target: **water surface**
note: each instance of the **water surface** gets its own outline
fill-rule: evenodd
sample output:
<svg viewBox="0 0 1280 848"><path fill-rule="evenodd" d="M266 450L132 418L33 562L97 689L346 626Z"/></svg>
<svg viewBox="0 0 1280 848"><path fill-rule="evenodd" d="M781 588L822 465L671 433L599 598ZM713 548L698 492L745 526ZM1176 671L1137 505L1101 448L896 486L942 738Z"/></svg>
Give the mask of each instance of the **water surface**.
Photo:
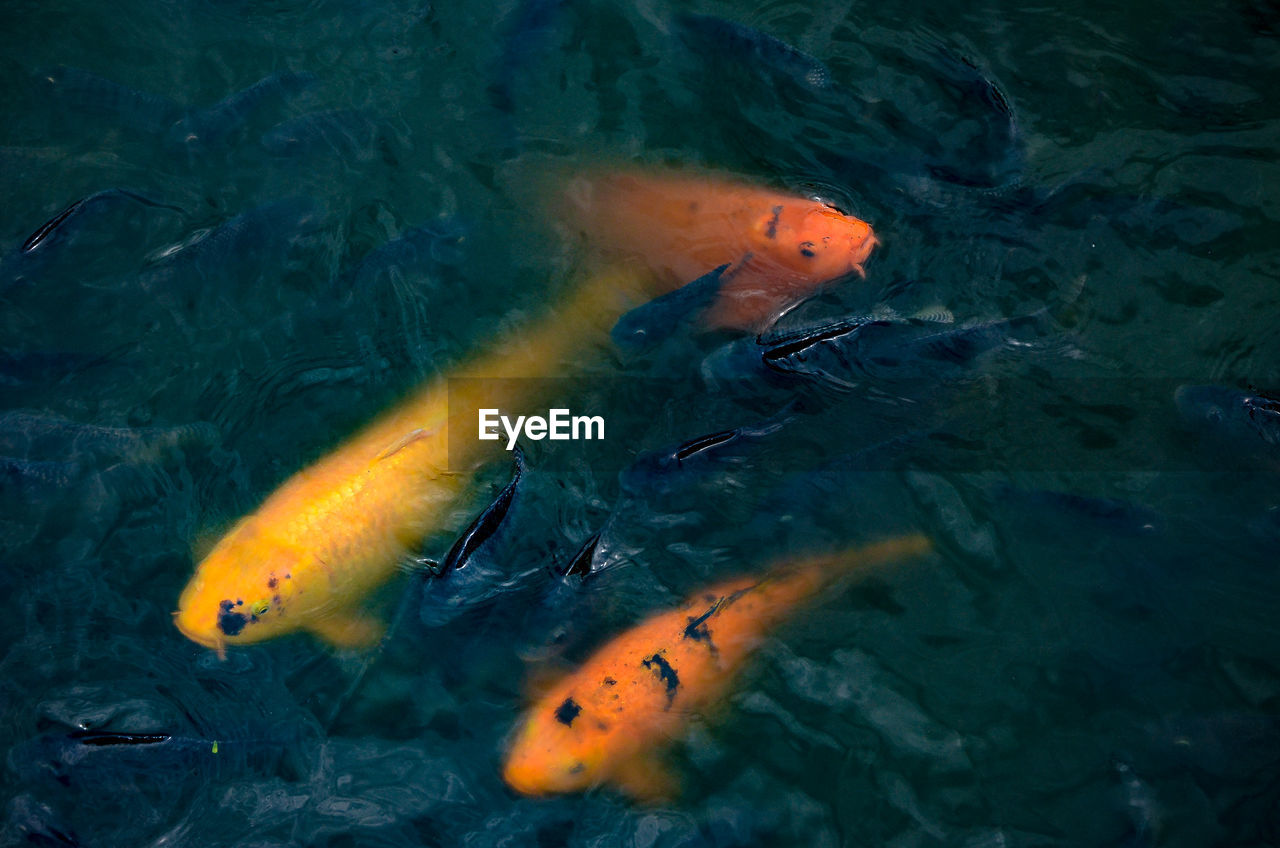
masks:
<svg viewBox="0 0 1280 848"><path fill-rule="evenodd" d="M1074 5L641 2L126 2L9 5L0 34L0 250L0 591L0 729L5 843L103 845L892 845L1268 844L1280 839L1280 633L1277 629L1280 448L1262 432L1185 423L1174 397L1180 384L1280 390L1277 117L1280 18L1272 2ZM381 600L400 617L376 655L339 655L301 636L216 656L179 635L169 616L200 552L279 483L425 378L557 300L583 261L583 246L549 226L535 203L550 178L602 160L712 168L824 198L870 222L881 241L863 280L850 279L785 317L783 330L869 315L933 320L940 331L1050 311L1048 324L975 357L933 361L905 342L864 369L800 383L709 380L721 338L688 335L635 359L607 351L567 391L610 426L604 447L533 445L521 504L478 562L484 574L459 612L421 614L448 593L407 576ZM515 798L498 777L505 740L545 665L570 665L606 637L703 585L800 549L848 544L893 530L927 532L937 554L844 586L774 636L720 713L698 718L670 755L684 786L677 802L646 808L606 791L552 800ZM756 434L678 475L636 458L737 426ZM606 527L598 577L576 591L559 588L549 570ZM165 744L85 744L82 730L171 737ZM83 199L52 238L22 250L41 225ZM463 509L425 554L440 556L470 518ZM753 28L759 41L690 20L689 12Z"/></svg>

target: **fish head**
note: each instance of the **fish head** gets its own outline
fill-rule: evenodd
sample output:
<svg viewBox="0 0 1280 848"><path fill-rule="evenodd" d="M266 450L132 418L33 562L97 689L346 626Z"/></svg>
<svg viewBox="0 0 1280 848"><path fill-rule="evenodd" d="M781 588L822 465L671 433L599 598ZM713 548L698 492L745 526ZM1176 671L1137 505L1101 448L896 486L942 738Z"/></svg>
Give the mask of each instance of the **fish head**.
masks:
<svg viewBox="0 0 1280 848"><path fill-rule="evenodd" d="M526 795L542 795L582 791L599 784L607 777L606 768L611 761L608 744L609 736L596 732L596 723L588 716L579 714L582 710L569 694L546 699L533 708L523 721L509 750L503 770L504 781L516 791Z"/></svg>
<svg viewBox="0 0 1280 848"><path fill-rule="evenodd" d="M301 577L316 570L302 567L306 552L275 539L250 523L242 523L219 542L200 563L181 595L174 617L177 628L191 640L224 653L225 646L256 643L299 629L304 618L299 608L300 596L307 595L308 606L313 601L323 602L321 586L307 586Z"/></svg>
<svg viewBox="0 0 1280 848"><path fill-rule="evenodd" d="M817 282L831 280L853 272L862 274L864 264L877 242L870 226L862 220L842 213L830 206L812 201L777 202L756 220L750 235L754 252L758 255L767 256L790 271Z"/></svg>

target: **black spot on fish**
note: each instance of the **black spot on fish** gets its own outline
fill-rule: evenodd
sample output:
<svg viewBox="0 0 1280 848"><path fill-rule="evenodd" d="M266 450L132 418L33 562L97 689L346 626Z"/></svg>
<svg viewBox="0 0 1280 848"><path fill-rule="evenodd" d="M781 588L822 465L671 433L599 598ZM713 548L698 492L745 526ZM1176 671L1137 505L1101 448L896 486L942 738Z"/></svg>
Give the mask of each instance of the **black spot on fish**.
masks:
<svg viewBox="0 0 1280 848"><path fill-rule="evenodd" d="M645 667L655 670L659 680L666 684L667 708L672 705L677 690L680 684L678 676L676 671L659 652L641 662Z"/></svg>
<svg viewBox="0 0 1280 848"><path fill-rule="evenodd" d="M719 598L707 611L700 616L688 618L688 624L683 633L683 638L705 642L712 653L716 655L717 649L711 638L711 633L706 623L707 619L718 611L721 602Z"/></svg>
<svg viewBox="0 0 1280 848"><path fill-rule="evenodd" d="M242 599L237 599L235 603L236 606L242 606L244 602L243 601Z"/></svg>
<svg viewBox="0 0 1280 848"><path fill-rule="evenodd" d="M555 718L561 723L567 726L572 726L572 722L581 712L581 707L572 698L568 698L555 710Z"/></svg>
<svg viewBox="0 0 1280 848"><path fill-rule="evenodd" d="M575 763L568 771L569 774L577 774L583 772L585 769L585 764L579 761Z"/></svg>
<svg viewBox="0 0 1280 848"><path fill-rule="evenodd" d="M278 581L276 577L272 576L267 582L268 588L275 589L278 585Z"/></svg>
<svg viewBox="0 0 1280 848"><path fill-rule="evenodd" d="M609 686L614 686L617 682L615 678L609 677L605 677L602 684Z"/></svg>
<svg viewBox="0 0 1280 848"><path fill-rule="evenodd" d="M814 244L812 241L801 242L800 253L805 256L810 258L814 257L817 253L813 250Z"/></svg>
<svg viewBox="0 0 1280 848"><path fill-rule="evenodd" d="M766 237L770 239L776 239L777 226L779 221L780 214L783 208L781 205L777 205L772 208L773 215L767 226Z"/></svg>
<svg viewBox="0 0 1280 848"><path fill-rule="evenodd" d="M218 627L225 635L234 636L241 632L248 620L243 614L231 611L235 605L229 600L223 600L220 604L220 612L218 618ZM242 604L242 601L237 601L236 604Z"/></svg>

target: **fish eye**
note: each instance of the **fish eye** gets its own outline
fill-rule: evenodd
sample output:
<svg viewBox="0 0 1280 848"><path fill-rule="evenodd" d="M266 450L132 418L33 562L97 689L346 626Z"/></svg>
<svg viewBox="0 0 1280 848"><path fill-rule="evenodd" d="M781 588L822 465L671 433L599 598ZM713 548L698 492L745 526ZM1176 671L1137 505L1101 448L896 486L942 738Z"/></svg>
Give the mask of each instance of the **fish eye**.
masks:
<svg viewBox="0 0 1280 848"><path fill-rule="evenodd" d="M270 603L264 598L253 603L250 608L250 612L255 616L260 616L266 613L270 608Z"/></svg>

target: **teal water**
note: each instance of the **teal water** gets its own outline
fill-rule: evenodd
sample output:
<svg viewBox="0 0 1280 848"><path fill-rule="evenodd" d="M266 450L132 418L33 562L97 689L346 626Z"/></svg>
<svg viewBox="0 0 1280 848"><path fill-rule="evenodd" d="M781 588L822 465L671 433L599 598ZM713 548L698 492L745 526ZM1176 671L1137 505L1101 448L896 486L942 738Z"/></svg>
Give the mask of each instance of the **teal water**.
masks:
<svg viewBox="0 0 1280 848"><path fill-rule="evenodd" d="M1280 11L1273 3L1039 6L613 2L394 3L8 3L0 33L0 594L0 738L5 845L1262 845L1280 842L1280 573L1280 426L1265 401L1238 415L1223 398L1280 389L1277 119ZM415 385L556 301L584 257L534 206L546 176L604 161L712 168L824 198L871 223L881 241L866 270L784 317L780 332L869 314L943 339L931 345L891 335L878 347L827 345L766 374L740 366L753 343L689 332L636 357L608 351L567 389L611 428L605 445L532 445L519 503L462 582L405 577L381 598L396 623L379 652L342 655L300 636L217 655L182 638L169 618L198 554L278 484ZM580 660L605 638L714 580L765 567L774 557L913 529L934 539L936 554L840 587L769 640L721 710L694 719L668 755L683 789L672 803L643 807L607 790L555 799L516 798L499 779L504 744L538 676ZM687 439L740 427L739 438L673 469L669 457ZM599 530L595 577L580 584L553 573ZM438 557L483 503L483 490L424 551ZM686 10L750 26L752 37L680 22ZM966 337L955 328L1026 316L1036 320ZM1181 385L1219 385L1218 395L1179 394ZM83 198L43 239L29 239ZM495 493L510 470L484 472Z"/></svg>

